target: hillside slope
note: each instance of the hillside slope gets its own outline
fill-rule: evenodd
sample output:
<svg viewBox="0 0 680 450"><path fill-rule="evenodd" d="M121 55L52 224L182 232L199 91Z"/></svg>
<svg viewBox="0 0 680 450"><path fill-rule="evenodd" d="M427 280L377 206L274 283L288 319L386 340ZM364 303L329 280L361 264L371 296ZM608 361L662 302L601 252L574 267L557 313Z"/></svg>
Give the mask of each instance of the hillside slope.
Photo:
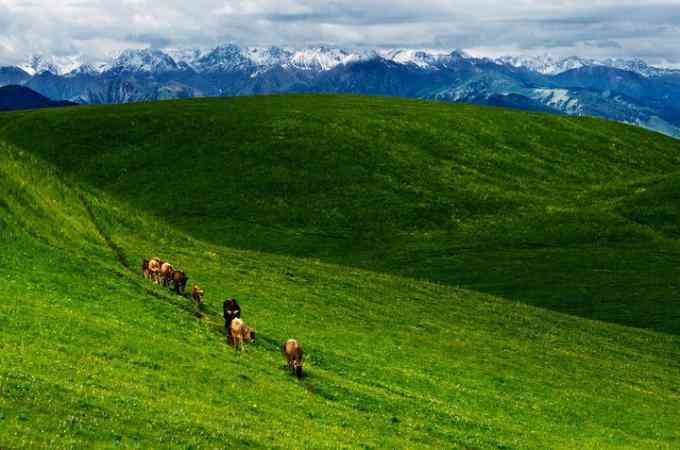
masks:
<svg viewBox="0 0 680 450"><path fill-rule="evenodd" d="M520 118L504 111L446 108L419 103L351 98L297 97L192 102L0 114L0 276L5 282L0 293L0 448L225 448L675 448L680 439L679 336L589 320L524 305L478 291L447 286L455 281L438 283L406 277L382 249L389 243L434 268L437 216L422 198L430 191L396 190L405 179L386 179L377 154L382 154L390 171L400 167L423 186L435 182L416 158L383 151L391 147L366 147L368 133L380 133L374 122L342 140L343 127L330 141L318 130L332 130L349 117L408 116L388 126L397 131L422 113L498 123L505 113L515 125L528 117L558 131L579 124L530 115ZM638 183L613 177L584 200L600 218L603 203L612 202L610 213L628 225L641 244L627 251L643 254L643 244L673 255L675 178L652 174L652 164L674 166L672 140L595 121L591 129L604 134L611 125L621 138L648 139L650 155L636 158ZM137 270L141 258L153 254L172 260L207 290L205 315L197 319L189 301L143 280ZM232 295L240 299L246 321L257 327L259 339L240 355L225 346L222 332L221 301ZM284 371L278 343L295 335L306 347L308 378L299 382ZM506 193L492 190L481 162L464 184L484 211ZM520 190L509 199L541 199L550 192L550 181L523 176L532 189ZM310 114L305 124L337 117L317 128L285 126L304 105ZM471 199L468 220L492 220L501 216L478 212ZM322 202L338 201L337 216L320 214ZM355 206L343 211L342 195L363 194L346 201ZM503 236L496 244L513 245L514 236ZM565 259L562 264L565 280L573 276ZM373 201L387 209L371 215ZM475 147L480 162L491 153ZM352 221L364 214L363 228ZM516 204L501 211L522 211ZM345 181L334 191L330 182Z"/></svg>
<svg viewBox="0 0 680 450"><path fill-rule="evenodd" d="M67 172L202 239L231 247L319 259L327 262L397 274L464 287L584 317L680 334L679 277L680 251L678 237L637 219L649 206L649 200L637 202L644 188L670 182L680 171L680 146L677 141L632 127L586 118L571 118L423 102L331 96L278 96L261 98L216 99L7 115L0 138L40 155ZM657 197L659 211L678 211L673 195ZM677 228L677 215L667 218Z"/></svg>

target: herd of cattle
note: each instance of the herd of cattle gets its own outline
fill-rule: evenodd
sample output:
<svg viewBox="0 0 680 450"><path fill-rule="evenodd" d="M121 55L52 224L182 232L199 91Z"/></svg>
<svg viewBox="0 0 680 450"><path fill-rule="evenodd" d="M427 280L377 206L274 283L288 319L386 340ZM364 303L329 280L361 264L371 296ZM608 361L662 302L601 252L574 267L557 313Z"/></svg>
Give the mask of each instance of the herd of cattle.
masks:
<svg viewBox="0 0 680 450"><path fill-rule="evenodd" d="M223 302L223 314L225 322L225 333L228 344L243 351L245 343L255 341L256 331L245 324L241 317L241 307L233 297ZM172 288L179 296L185 291L188 280L188 276L185 272L177 270L168 262L163 261L159 258L155 257L148 259L144 259L142 263L142 272L144 277L158 284ZM299 378L303 378L303 351L298 341L294 339L290 339L282 344L282 352L286 360L288 368ZM201 309L203 305L204 290L194 283L191 295L197 307Z"/></svg>

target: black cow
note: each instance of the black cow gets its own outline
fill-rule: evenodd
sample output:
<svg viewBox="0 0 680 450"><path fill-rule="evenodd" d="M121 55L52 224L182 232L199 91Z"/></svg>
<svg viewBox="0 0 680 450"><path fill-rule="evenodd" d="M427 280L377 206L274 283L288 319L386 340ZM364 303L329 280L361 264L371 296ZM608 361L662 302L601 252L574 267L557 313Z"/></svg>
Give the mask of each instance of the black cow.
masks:
<svg viewBox="0 0 680 450"><path fill-rule="evenodd" d="M231 326L231 322L236 318L241 318L241 309L238 303L233 297L223 302L223 311L225 323L225 330L227 338L229 345L234 345L234 342L230 332Z"/></svg>

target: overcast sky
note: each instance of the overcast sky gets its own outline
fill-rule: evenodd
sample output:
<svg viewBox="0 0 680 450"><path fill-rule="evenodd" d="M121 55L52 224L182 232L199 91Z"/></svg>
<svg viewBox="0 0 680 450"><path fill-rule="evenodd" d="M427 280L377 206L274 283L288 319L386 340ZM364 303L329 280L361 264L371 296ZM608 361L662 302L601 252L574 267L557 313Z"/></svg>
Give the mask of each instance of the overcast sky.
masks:
<svg viewBox="0 0 680 450"><path fill-rule="evenodd" d="M653 63L680 64L680 0L503 0L333 0L329 1L293 0L0 0L0 63L13 63L22 61L32 54L66 55L83 54L89 59L103 58L126 48L153 47L209 47L219 43L232 42L243 45L282 45L297 47L322 43L350 47L462 48L478 55L519 54L544 54L601 57L641 57Z"/></svg>

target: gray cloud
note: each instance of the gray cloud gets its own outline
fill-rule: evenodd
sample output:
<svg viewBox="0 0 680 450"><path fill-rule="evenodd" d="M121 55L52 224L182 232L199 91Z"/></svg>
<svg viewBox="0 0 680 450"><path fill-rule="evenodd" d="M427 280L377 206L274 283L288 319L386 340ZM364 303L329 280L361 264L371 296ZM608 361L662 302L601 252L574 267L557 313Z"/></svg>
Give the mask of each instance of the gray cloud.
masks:
<svg viewBox="0 0 680 450"><path fill-rule="evenodd" d="M125 37L126 41L132 42L154 48L164 48L172 45L173 41L169 38L162 35L155 34L151 33L143 33L141 34L131 34Z"/></svg>
<svg viewBox="0 0 680 450"><path fill-rule="evenodd" d="M604 49L610 49L614 48L616 49L620 49L623 47L618 42L614 41L606 40L602 40L604 41L586 41L584 44L587 46Z"/></svg>
<svg viewBox="0 0 680 450"><path fill-rule="evenodd" d="M486 0L340 0L328 1L294 0L92 0L57 2L50 0L0 0L0 63L18 62L35 53L62 55L82 54L93 61L129 47L207 47L228 41L248 45L278 45L299 46L323 43L334 45L380 47L386 46L464 48L480 54L549 52L556 55L639 57L680 64L680 5L677 0L655 1L629 0L524 0L508 1Z"/></svg>

